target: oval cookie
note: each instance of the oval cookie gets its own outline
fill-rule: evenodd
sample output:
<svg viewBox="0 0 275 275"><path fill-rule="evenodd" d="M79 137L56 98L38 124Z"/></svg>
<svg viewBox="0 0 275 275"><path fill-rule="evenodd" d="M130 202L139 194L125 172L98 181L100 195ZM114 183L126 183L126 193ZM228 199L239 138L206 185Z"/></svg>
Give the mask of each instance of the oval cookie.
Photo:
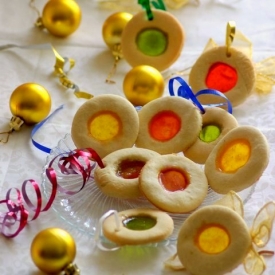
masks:
<svg viewBox="0 0 275 275"><path fill-rule="evenodd" d="M192 67L189 77L189 84L195 92L204 89L214 89L224 93L224 94L231 102L232 106L236 106L242 103L251 94L255 81L255 70L252 61L244 54L240 51L232 47L230 49L230 56L227 55L227 48L224 46L220 46L211 49L205 52L200 56ZM202 104L208 104L224 102L222 98L211 95L204 95L199 95L199 99Z"/></svg>
<svg viewBox="0 0 275 275"><path fill-rule="evenodd" d="M125 199L137 198L143 196L139 188L139 175L141 170L148 160L159 155L159 154L153 151L146 149L132 147L134 148L127 148L118 150L109 154L102 160L105 166L104 168L97 167L94 173L95 182L99 188L104 194L109 196L114 197Z"/></svg>
<svg viewBox="0 0 275 275"><path fill-rule="evenodd" d="M166 11L158 10L153 10L153 20L148 20L145 11L140 12L133 16L124 29L122 34L121 45L123 55L126 61L133 67L140 65L148 65L153 67L160 71L164 70L171 66L179 57L184 44L184 30L180 23L173 15Z"/></svg>
<svg viewBox="0 0 275 275"><path fill-rule="evenodd" d="M184 267L192 274L201 275L209 274L214 275L222 275L232 270L242 263L251 246L251 239L249 229L239 214L229 208L222 206L215 205L203 207L191 214L184 222L179 231L177 243L177 254Z"/></svg>
<svg viewBox="0 0 275 275"><path fill-rule="evenodd" d="M174 227L173 219L166 213L155 209L140 208L136 209L131 209L119 212L118 214L119 222L119 228L117 228L116 220L114 215L109 216L103 223L102 228L103 234L111 241L120 245L135 245L152 243L161 241L167 238L172 234Z"/></svg>
<svg viewBox="0 0 275 275"><path fill-rule="evenodd" d="M233 129L223 137L209 155L204 168L206 177L211 188L218 193L225 194L232 190L238 192L250 186L258 181L267 166L269 162L269 146L265 137L257 128L250 126L240 126Z"/></svg>
<svg viewBox="0 0 275 275"><path fill-rule="evenodd" d="M149 160L143 168L140 175L140 188L148 200L154 205L160 209L172 213L186 213L195 209L201 205L207 194L208 188L207 180L201 168L195 163L183 156L170 154L168 155L162 155Z"/></svg>
<svg viewBox="0 0 275 275"><path fill-rule="evenodd" d="M148 103L138 112L140 123L139 133L136 142L136 146L153 150L161 154L177 153L185 150L193 144L197 138L201 129L202 122L202 118L198 108L194 106L191 102L184 98L171 96L161 97Z"/></svg>
<svg viewBox="0 0 275 275"><path fill-rule="evenodd" d="M139 126L139 119L136 111L132 104L126 99L117 95L106 94L97 96L85 102L77 111L73 119L71 130L72 139L77 148L93 148L100 156L102 158L108 154L116 150L133 146L137 137Z"/></svg>

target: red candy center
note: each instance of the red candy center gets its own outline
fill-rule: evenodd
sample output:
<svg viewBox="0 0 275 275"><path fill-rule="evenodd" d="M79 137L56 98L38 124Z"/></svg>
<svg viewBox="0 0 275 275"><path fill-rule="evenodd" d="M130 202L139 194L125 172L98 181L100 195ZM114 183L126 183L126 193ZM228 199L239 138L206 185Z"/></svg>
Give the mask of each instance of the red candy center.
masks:
<svg viewBox="0 0 275 275"><path fill-rule="evenodd" d="M188 179L185 174L181 171L174 169L170 169L162 171L161 172L159 175L159 179L161 183L164 187L167 190L172 192L184 190L188 185L189 183Z"/></svg>
<svg viewBox="0 0 275 275"><path fill-rule="evenodd" d="M145 163L143 161L139 161L133 160L135 161L127 160L126 160L121 162L118 168L117 175L117 176L121 177L125 179L131 179L138 178L143 167Z"/></svg>
<svg viewBox="0 0 275 275"><path fill-rule="evenodd" d="M149 129L149 130L151 137L159 141L167 141L171 139L178 133L181 128L181 120L179 116L173 112L171 111L164 111L155 115L150 122Z"/></svg>
<svg viewBox="0 0 275 275"><path fill-rule="evenodd" d="M219 62L217 62L211 66L208 72L206 79L206 86L210 89L214 89L224 93L232 89L236 84L238 80L238 76L237 72L234 68L227 64Z"/></svg>

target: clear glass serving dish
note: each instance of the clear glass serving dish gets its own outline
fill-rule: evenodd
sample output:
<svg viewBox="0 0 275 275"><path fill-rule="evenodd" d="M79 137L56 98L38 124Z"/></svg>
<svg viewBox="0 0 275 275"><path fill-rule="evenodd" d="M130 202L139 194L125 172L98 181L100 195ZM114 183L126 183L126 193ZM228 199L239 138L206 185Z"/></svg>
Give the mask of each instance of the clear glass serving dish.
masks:
<svg viewBox="0 0 275 275"><path fill-rule="evenodd" d="M145 207L156 208L145 198L127 200L114 198L104 195L94 183L93 175L91 175L83 190L73 195L68 195L62 192L58 192L54 201L52 207L57 213L59 217L76 230L83 234L88 235L93 238L97 228L99 219L108 211L111 210L121 211L131 208L136 208ZM57 156L67 156L71 151L75 149L71 136L68 133L64 138L59 141L57 146L53 148L51 152L48 156L42 173L42 187L45 197L49 198L52 189L49 180L46 175L46 170L48 167L51 160ZM62 174L56 162L51 166L56 170L58 183L60 185L68 190L78 190L82 184L82 177L77 174ZM167 241L160 243L156 245L170 243L176 241L178 232L180 227L183 222L190 214L170 214L174 221L174 232ZM222 197L221 196L209 188L208 194L204 201L200 207L211 204L215 201ZM255 185L238 193L242 199L245 204L250 198L255 189Z"/></svg>

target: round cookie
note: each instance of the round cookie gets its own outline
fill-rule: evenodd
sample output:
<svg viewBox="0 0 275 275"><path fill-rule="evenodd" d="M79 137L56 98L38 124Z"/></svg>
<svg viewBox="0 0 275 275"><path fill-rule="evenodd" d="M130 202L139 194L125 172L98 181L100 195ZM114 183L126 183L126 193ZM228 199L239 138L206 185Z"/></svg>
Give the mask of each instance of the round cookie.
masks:
<svg viewBox="0 0 275 275"><path fill-rule="evenodd" d="M222 46L211 49L205 52L200 56L192 67L189 77L189 84L195 92L204 89L214 89L224 93L224 94L231 102L232 106L236 106L242 103L251 94L255 81L255 70L252 62L246 55L232 47L230 49L230 56L227 55L227 47ZM199 96L200 103L205 104L220 103L226 100L221 98L210 94L208 95L204 94ZM210 77L212 73L213 77Z"/></svg>
<svg viewBox="0 0 275 275"><path fill-rule="evenodd" d="M105 219L102 226L102 229L104 236L113 242L120 245L136 245L152 243L161 241L169 237L172 233L174 228L174 224L173 219L166 213L155 209L139 208L137 209L131 209L119 212L118 214L119 222L119 229L117 226L116 217L112 215Z"/></svg>
<svg viewBox="0 0 275 275"><path fill-rule="evenodd" d="M140 65L148 65L153 67L160 71L164 70L171 66L176 61L180 55L184 44L184 31L180 23L173 15L166 11L160 10L153 10L153 19L149 21L144 10L133 16L124 29L122 34L121 45L123 56L128 63L133 67Z"/></svg>
<svg viewBox="0 0 275 275"><path fill-rule="evenodd" d="M155 157L159 155L159 154L153 151L147 149L131 147L133 148L129 148L121 149L111 153L104 158L103 157L104 168L97 167L94 172L95 181L100 190L106 195L119 198L126 199L130 199L135 198L142 197L142 194L139 188L139 175L142 168L146 163L150 159Z"/></svg>
<svg viewBox="0 0 275 275"><path fill-rule="evenodd" d="M138 133L139 125L139 119L136 111L132 104L126 99L118 95L106 94L97 96L85 102L77 111L73 119L71 131L72 140L77 148L92 148L98 153L101 158L114 151L119 149L131 147L134 145Z"/></svg>
<svg viewBox="0 0 275 275"><path fill-rule="evenodd" d="M222 137L224 137L229 131L238 126L238 123L234 116L223 109L216 107L212 107L210 108L205 108L205 112L202 116L202 128L196 140L193 145L184 151L184 155L195 162L201 164L205 163L210 153Z"/></svg>
<svg viewBox="0 0 275 275"><path fill-rule="evenodd" d="M210 186L215 192L225 194L232 190L238 192L250 186L258 181L267 166L269 162L269 146L265 136L256 128L251 126L240 126L233 129L226 134L217 144L210 154L205 164L204 170Z"/></svg>
<svg viewBox="0 0 275 275"><path fill-rule="evenodd" d="M138 113L140 124L139 132L135 143L137 147L145 148L153 150L161 154L177 153L185 150L195 142L201 129L202 122L202 118L198 108L194 106L191 102L184 98L172 96L161 97L146 104Z"/></svg>
<svg viewBox="0 0 275 275"><path fill-rule="evenodd" d="M251 239L249 229L240 215L231 209L224 206L212 205L214 206L206 206L192 213L184 222L179 230L177 244L177 254L184 267L192 274L201 275L209 274L214 275L222 275L232 270L242 263L248 252L251 246Z"/></svg>
<svg viewBox="0 0 275 275"><path fill-rule="evenodd" d="M207 180L202 169L196 163L183 156L171 154L167 155L161 155L150 160L146 164L143 168L140 175L140 188L148 200L154 205L160 209L172 213L186 213L195 209L201 205L207 194L208 188Z"/></svg>

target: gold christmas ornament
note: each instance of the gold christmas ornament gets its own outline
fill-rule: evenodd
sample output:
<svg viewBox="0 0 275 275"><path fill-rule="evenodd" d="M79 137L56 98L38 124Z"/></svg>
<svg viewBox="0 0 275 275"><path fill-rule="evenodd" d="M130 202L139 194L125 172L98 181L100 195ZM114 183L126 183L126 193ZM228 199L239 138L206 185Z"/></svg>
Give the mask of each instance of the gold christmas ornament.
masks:
<svg viewBox="0 0 275 275"><path fill-rule="evenodd" d="M75 275L80 274L78 267L74 264L72 264L76 254L76 246L74 240L70 234L63 229L55 228L48 228L38 233L33 240L31 246L30 250L32 259L35 265L42 271L48 274L57 274L63 271L68 275Z"/></svg>
<svg viewBox="0 0 275 275"><path fill-rule="evenodd" d="M35 83L26 83L19 86L12 92L9 103L10 109L13 116L12 117L9 124L10 126L10 130L0 133L1 134L7 134L6 140L0 139L0 142L4 143L8 142L9 136L14 130L18 131L24 123L30 125L40 122L47 117L51 109L51 99L50 95L46 89L40 85Z"/></svg>
<svg viewBox="0 0 275 275"><path fill-rule="evenodd" d="M161 73L153 67L145 65L141 65L135 67L129 71L126 75L124 79L123 86L123 90L126 97L133 105L138 106L142 106L149 102L162 96L163 95L165 83Z"/></svg>
<svg viewBox="0 0 275 275"><path fill-rule="evenodd" d="M81 10L78 4L73 0L49 0L46 4L43 9L42 16L40 17L39 13L35 7L33 7L38 13L39 17L36 23L37 26L41 28L46 28L49 32L55 36L60 37L64 37L68 36L77 30L81 22L82 15ZM30 2L32 3L35 1L33 0Z"/></svg>
<svg viewBox="0 0 275 275"><path fill-rule="evenodd" d="M111 77L114 73L116 69L117 64L121 58L123 58L121 50L121 39L122 33L124 29L128 22L132 19L133 15L129 13L125 12L118 12L109 16L105 21L102 27L102 36L105 43L108 46L112 53L115 59L115 62L113 68L105 82L114 82L110 80Z"/></svg>

